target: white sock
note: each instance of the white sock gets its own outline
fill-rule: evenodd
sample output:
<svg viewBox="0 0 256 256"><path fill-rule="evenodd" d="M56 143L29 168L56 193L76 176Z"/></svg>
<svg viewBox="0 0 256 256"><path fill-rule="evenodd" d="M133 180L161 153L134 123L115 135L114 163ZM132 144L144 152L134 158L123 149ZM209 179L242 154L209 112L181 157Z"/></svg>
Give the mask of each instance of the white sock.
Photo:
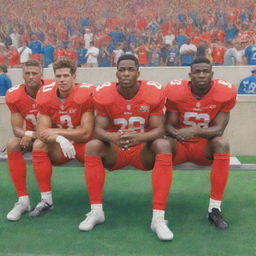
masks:
<svg viewBox="0 0 256 256"><path fill-rule="evenodd" d="M153 213L152 220L153 221L156 219L164 219L165 211L163 210L157 210L153 209Z"/></svg>
<svg viewBox="0 0 256 256"><path fill-rule="evenodd" d="M221 210L221 205L222 201L218 200L215 200L210 198L209 201L209 203L208 212L212 212L212 209L215 208L219 209L220 212Z"/></svg>
<svg viewBox="0 0 256 256"><path fill-rule="evenodd" d="M18 198L18 202L22 203L23 204L29 205L30 203L29 196L27 195L25 196L21 196Z"/></svg>
<svg viewBox="0 0 256 256"><path fill-rule="evenodd" d="M52 191L47 191L49 192L41 192L41 199L46 201L49 205L52 205L53 203L52 195Z"/></svg>
<svg viewBox="0 0 256 256"><path fill-rule="evenodd" d="M91 204L91 210L94 211L103 211L103 205L101 204Z"/></svg>

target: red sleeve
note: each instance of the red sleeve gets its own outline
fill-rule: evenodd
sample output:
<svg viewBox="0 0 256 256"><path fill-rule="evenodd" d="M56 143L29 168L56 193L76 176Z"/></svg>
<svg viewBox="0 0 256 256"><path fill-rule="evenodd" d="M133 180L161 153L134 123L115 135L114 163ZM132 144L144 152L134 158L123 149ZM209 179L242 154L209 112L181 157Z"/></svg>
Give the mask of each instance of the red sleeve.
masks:
<svg viewBox="0 0 256 256"><path fill-rule="evenodd" d="M233 97L233 98L229 100L229 101L225 103L221 111L224 112L230 112L233 107L235 106L236 102L236 97Z"/></svg>
<svg viewBox="0 0 256 256"><path fill-rule="evenodd" d="M163 113L164 106L165 102L165 98L161 98L163 99L159 102L159 104L154 105L152 109L151 110L150 116L151 115L162 115Z"/></svg>
<svg viewBox="0 0 256 256"><path fill-rule="evenodd" d="M104 107L104 106L98 103L94 100L94 107L97 115L103 116L107 116L107 112Z"/></svg>
<svg viewBox="0 0 256 256"><path fill-rule="evenodd" d="M17 107L16 104L7 102L6 103L11 113L15 113L20 112Z"/></svg>

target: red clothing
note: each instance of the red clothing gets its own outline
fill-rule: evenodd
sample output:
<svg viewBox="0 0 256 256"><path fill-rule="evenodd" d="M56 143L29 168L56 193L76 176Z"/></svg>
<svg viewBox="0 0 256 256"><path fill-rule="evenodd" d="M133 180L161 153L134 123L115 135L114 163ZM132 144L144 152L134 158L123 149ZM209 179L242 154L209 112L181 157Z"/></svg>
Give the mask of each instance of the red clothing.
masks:
<svg viewBox="0 0 256 256"><path fill-rule="evenodd" d="M130 128L136 130L140 132L148 131L149 127L149 119L151 115L161 115L163 112L164 100L165 102L164 92L162 86L158 83L151 81L140 81L140 88L138 92L135 97L130 100L127 100L120 95L117 90L117 82L106 83L97 87L94 96L95 107L98 115L109 116L110 121L109 131L117 131L120 129L125 129Z"/></svg>
<svg viewBox="0 0 256 256"><path fill-rule="evenodd" d="M73 89L70 95L62 102L57 96L57 87L54 83L43 87L40 89L37 95L36 100L40 113L46 115L50 116L52 121L53 127L60 127L65 129L70 128L75 128L80 126L81 117L84 112L93 112L92 100L91 96L92 92L91 86L87 84L75 84Z"/></svg>
<svg viewBox="0 0 256 256"><path fill-rule="evenodd" d="M212 50L212 62L215 63L224 63L224 55L226 50L224 49L226 48L220 47L213 47Z"/></svg>
<svg viewBox="0 0 256 256"><path fill-rule="evenodd" d="M148 64L148 53L144 46L141 46L137 51L138 56L139 64L145 65Z"/></svg>
<svg viewBox="0 0 256 256"><path fill-rule="evenodd" d="M8 55L9 61L9 66L12 67L19 65L19 52L16 50L12 51L10 51Z"/></svg>
<svg viewBox="0 0 256 256"><path fill-rule="evenodd" d="M196 125L205 128L209 128L210 124L214 119L219 112L229 112L234 106L236 102L236 98L237 94L236 87L230 83L222 80L213 80L211 89L203 98L199 100L195 98L192 94L190 86L190 82L185 80L174 80L166 85L166 98L167 96L166 107L167 111L172 112L179 112L179 120L177 125L177 129L194 126ZM201 139L195 137L191 139L191 142L195 142Z"/></svg>
<svg viewBox="0 0 256 256"><path fill-rule="evenodd" d="M77 55L75 50L71 49L68 49L65 51L65 55L69 58L74 62L78 61L77 60Z"/></svg>
<svg viewBox="0 0 256 256"><path fill-rule="evenodd" d="M54 59L57 60L61 57L66 56L66 52L64 48L58 48L54 50Z"/></svg>
<svg viewBox="0 0 256 256"><path fill-rule="evenodd" d="M6 103L12 113L20 113L23 117L25 121L26 126L26 130L33 130L34 132L36 125L36 121L38 113L38 107L36 101L27 94L25 90L25 84L20 84L11 88L7 91L6 98Z"/></svg>

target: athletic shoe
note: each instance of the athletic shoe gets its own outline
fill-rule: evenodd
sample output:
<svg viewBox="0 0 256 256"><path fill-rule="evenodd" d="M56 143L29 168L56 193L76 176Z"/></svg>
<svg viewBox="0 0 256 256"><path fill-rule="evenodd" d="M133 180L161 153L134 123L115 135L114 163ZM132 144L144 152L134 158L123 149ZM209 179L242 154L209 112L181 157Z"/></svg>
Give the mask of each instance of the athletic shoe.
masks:
<svg viewBox="0 0 256 256"><path fill-rule="evenodd" d="M30 204L26 204L21 202L16 202L12 210L7 214L6 218L11 221L17 221L21 218L22 214L28 211L30 211L31 207L30 208Z"/></svg>
<svg viewBox="0 0 256 256"><path fill-rule="evenodd" d="M158 218L153 221L152 219L151 226L151 230L156 233L159 239L165 241L172 240L174 236L172 232L168 227L168 225L167 227L168 221L163 219Z"/></svg>
<svg viewBox="0 0 256 256"><path fill-rule="evenodd" d="M228 224L225 221L221 215L221 213L219 209L215 208L214 209L213 207L212 212L208 213L208 218L209 222L213 224L219 229L224 230L228 228Z"/></svg>
<svg viewBox="0 0 256 256"><path fill-rule="evenodd" d="M53 209L54 208L53 204L51 205L44 200L41 200L36 206L29 214L30 217L35 217L41 215L43 213L45 213Z"/></svg>
<svg viewBox="0 0 256 256"><path fill-rule="evenodd" d="M80 223L79 226L79 230L84 231L89 231L93 229L96 224L104 223L105 220L104 211L98 211L92 210L92 211L86 214L86 216L85 220Z"/></svg>

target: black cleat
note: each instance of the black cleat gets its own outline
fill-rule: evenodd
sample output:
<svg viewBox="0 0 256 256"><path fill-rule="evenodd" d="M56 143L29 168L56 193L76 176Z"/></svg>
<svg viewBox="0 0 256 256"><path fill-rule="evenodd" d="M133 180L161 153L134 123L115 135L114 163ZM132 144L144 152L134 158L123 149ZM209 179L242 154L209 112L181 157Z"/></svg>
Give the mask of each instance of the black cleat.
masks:
<svg viewBox="0 0 256 256"><path fill-rule="evenodd" d="M225 221L221 215L221 213L218 208L214 208L213 207L212 212L208 213L208 218L209 222L213 224L219 229L224 230L228 228L228 224Z"/></svg>
<svg viewBox="0 0 256 256"><path fill-rule="evenodd" d="M52 210L53 209L53 205L48 204L45 200L43 200L39 202L36 206L29 214L30 217L35 217Z"/></svg>

